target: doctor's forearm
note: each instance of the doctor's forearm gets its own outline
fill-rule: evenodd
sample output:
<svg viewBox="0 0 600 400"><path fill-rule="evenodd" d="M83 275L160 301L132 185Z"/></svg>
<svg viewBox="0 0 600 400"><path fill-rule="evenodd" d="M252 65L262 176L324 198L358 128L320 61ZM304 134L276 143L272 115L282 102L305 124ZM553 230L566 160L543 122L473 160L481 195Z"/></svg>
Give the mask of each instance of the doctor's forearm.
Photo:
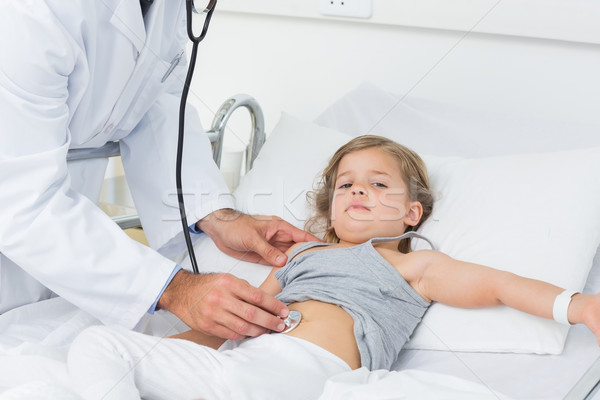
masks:
<svg viewBox="0 0 600 400"><path fill-rule="evenodd" d="M210 235L218 229L220 223L228 221L232 221L240 217L242 213L236 210L228 208L216 210L211 213L207 215L196 223L196 228L201 231L205 232Z"/></svg>
<svg viewBox="0 0 600 400"><path fill-rule="evenodd" d="M173 277L158 300L157 305L157 309L164 309L172 312L177 315L177 304L180 299L187 289L189 290L191 286L190 280L185 275L189 275L186 271L180 270Z"/></svg>

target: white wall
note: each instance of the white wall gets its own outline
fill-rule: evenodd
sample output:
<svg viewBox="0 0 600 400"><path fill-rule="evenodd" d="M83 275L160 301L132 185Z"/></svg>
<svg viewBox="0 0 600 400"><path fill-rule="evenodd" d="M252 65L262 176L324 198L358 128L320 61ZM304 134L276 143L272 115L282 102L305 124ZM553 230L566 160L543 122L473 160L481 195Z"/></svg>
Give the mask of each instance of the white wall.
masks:
<svg viewBox="0 0 600 400"><path fill-rule="evenodd" d="M371 15L367 18L354 20L355 22L373 24L475 32L562 40L589 43L600 43L600 26L597 22L600 11L600 6L596 0L359 0L363 5L371 3ZM321 14L319 4L331 0L220 0L218 8L225 11L319 19L337 19Z"/></svg>
<svg viewBox="0 0 600 400"><path fill-rule="evenodd" d="M202 43L190 101L198 105L203 122L208 125L221 101L231 94L245 92L257 98L263 106L268 132L275 126L281 111L286 111L306 120L312 120L331 103L364 80L368 80L389 91L450 102L476 108L480 107L588 123L600 124L600 76L600 44L536 38L530 36L544 36L544 30L529 29L528 37L513 36L512 21L505 22L509 35L434 28L421 28L387 23L314 17L289 17L291 4L311 3L305 0L279 0L284 10L275 10L277 15L266 12L237 12L240 2L225 0L215 13L207 39ZM581 10L570 14L569 26L583 26L578 32L590 42L596 41L598 33L589 27L589 15L577 20ZM247 136L243 123L233 122L233 135L229 135L228 143ZM547 36L562 36L563 27L557 30L547 29ZM453 15L445 23L438 14L438 26L452 26ZM559 19L560 9L552 16ZM246 9L252 1L244 1ZM540 3L528 1L529 6Z"/></svg>

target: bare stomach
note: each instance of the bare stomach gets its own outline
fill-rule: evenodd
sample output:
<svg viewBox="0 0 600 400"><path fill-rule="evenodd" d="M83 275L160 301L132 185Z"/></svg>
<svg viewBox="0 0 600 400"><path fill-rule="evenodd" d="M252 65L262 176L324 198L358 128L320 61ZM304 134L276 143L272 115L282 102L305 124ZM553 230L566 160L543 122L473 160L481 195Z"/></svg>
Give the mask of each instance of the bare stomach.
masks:
<svg viewBox="0 0 600 400"><path fill-rule="evenodd" d="M293 303L288 306L290 310L297 310L303 315L300 323L295 329L285 334L300 338L311 342L334 354L344 360L353 370L361 367L360 355L354 335L353 326L354 325L352 317L340 307L332 304L313 300L301 302Z"/></svg>

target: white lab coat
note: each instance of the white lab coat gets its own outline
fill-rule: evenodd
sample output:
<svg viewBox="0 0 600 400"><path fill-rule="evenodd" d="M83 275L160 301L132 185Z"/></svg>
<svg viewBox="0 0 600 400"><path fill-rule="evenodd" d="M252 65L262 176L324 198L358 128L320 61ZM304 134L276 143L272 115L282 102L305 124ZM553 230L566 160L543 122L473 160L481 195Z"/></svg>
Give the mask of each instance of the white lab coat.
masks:
<svg viewBox="0 0 600 400"><path fill-rule="evenodd" d="M127 179L148 240L153 248L162 247L181 231L175 195L175 163L179 98L186 69L185 57L165 82L161 81L171 62L186 45L184 0L156 0L143 21L138 0L0 0L0 312L58 294L106 323L132 328L153 304L174 267L174 263L157 252L129 239L95 204L101 183L105 161L66 163L68 148L98 147L111 140L119 140ZM194 113L188 113L183 182L187 196L188 222L192 223L218 208L233 207L227 188L211 157L209 144Z"/></svg>

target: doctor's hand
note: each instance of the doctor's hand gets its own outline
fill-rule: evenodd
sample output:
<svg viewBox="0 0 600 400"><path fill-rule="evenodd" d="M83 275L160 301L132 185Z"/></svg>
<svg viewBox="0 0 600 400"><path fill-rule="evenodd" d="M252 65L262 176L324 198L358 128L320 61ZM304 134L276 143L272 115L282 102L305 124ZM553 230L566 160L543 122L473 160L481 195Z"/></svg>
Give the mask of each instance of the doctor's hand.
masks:
<svg viewBox="0 0 600 400"><path fill-rule="evenodd" d="M298 242L321 241L316 237L293 226L280 218L272 216L252 216L230 209L221 209L210 214L197 223L197 227L208 234L213 240L219 249L230 256L246 261L281 267L286 263L287 257L284 253L289 247Z"/></svg>
<svg viewBox="0 0 600 400"><path fill-rule="evenodd" d="M245 281L237 278L230 274L215 273L203 274L193 274L181 269L175 276L159 300L158 306L175 314L192 329L209 335L227 339L239 340L248 337L254 337L270 331L280 332L286 326L283 322L290 312L284 304Z"/></svg>

